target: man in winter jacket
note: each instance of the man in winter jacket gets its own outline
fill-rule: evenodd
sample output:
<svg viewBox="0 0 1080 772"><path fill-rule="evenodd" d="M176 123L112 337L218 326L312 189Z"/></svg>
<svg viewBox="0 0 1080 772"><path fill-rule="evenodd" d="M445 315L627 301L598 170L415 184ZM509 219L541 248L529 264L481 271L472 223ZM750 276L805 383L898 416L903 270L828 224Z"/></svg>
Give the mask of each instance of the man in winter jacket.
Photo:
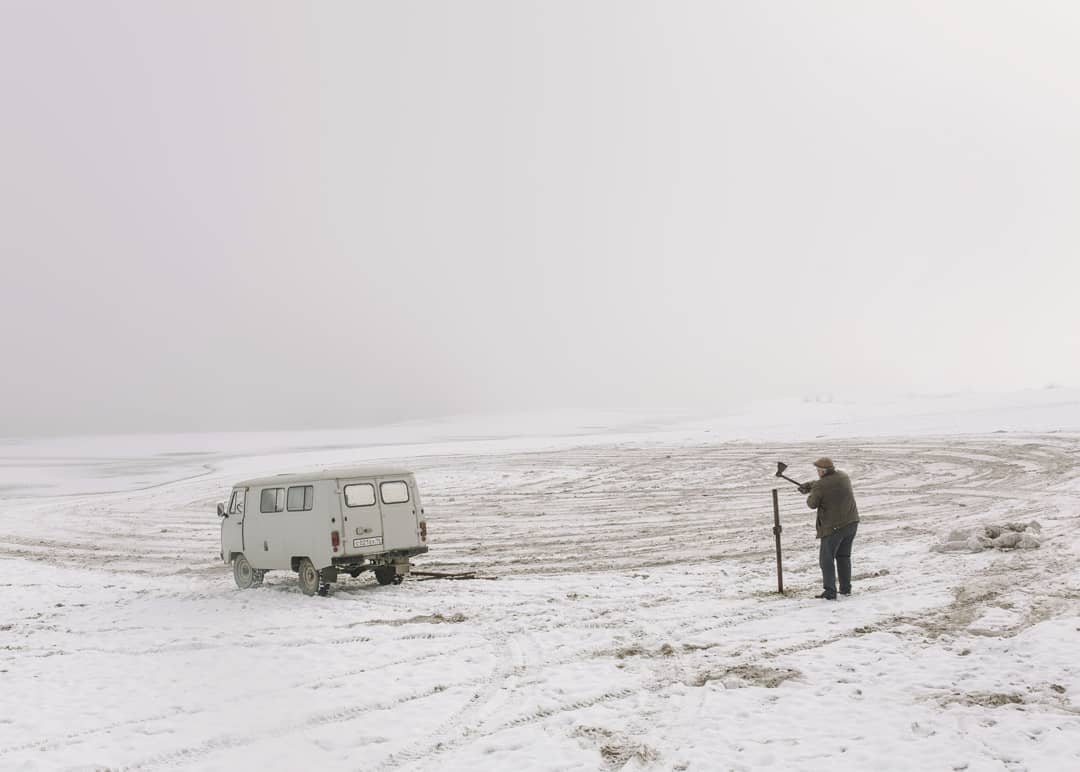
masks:
<svg viewBox="0 0 1080 772"><path fill-rule="evenodd" d="M851 556L852 546L860 520L850 480L846 473L836 470L831 458L823 457L814 462L819 479L799 486L800 493L808 494L807 506L817 510L816 532L820 543L819 561L823 577L824 592L816 597L835 601L837 594L837 575L839 579L839 594L849 595L851 591Z"/></svg>

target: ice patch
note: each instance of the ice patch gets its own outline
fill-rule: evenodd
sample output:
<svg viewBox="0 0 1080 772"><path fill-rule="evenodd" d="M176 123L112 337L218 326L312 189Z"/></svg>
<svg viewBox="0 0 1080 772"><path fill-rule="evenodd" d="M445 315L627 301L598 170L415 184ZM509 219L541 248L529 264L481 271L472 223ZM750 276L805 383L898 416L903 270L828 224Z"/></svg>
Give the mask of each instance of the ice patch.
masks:
<svg viewBox="0 0 1080 772"><path fill-rule="evenodd" d="M991 607L969 625L968 630L971 634L992 636L1003 634L1023 623L1023 615L1009 609L997 607Z"/></svg>

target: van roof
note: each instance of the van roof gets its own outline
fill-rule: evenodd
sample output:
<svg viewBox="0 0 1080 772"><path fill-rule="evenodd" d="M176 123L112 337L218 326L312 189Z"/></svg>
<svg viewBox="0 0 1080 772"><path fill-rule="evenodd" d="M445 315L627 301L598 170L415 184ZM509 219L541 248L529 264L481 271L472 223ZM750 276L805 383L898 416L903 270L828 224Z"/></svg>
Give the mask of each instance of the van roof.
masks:
<svg viewBox="0 0 1080 772"><path fill-rule="evenodd" d="M246 480L235 483L233 487L256 487L272 485L282 485L319 480L330 480L359 478L401 476L411 475L412 472L403 468L372 465L360 465L347 467L314 469L304 472L292 472Z"/></svg>

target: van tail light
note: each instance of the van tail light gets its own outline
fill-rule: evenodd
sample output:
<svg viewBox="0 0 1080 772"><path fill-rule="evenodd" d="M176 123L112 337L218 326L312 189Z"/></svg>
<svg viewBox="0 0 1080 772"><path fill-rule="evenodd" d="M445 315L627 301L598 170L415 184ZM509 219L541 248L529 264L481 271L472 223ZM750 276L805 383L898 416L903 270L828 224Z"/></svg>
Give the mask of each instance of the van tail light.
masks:
<svg viewBox="0 0 1080 772"><path fill-rule="evenodd" d="M425 520L420 523L420 535L422 541L426 541L427 537L427 525Z"/></svg>
<svg viewBox="0 0 1080 772"><path fill-rule="evenodd" d="M331 542L333 551L337 552L340 547L340 536L339 532L335 530L331 532Z"/></svg>

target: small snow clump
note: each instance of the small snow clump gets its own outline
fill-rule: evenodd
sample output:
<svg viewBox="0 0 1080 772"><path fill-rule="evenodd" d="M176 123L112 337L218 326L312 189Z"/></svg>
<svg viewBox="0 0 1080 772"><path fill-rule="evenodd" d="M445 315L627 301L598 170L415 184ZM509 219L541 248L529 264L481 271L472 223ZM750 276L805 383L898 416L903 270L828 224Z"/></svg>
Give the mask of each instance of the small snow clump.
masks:
<svg viewBox="0 0 1080 772"><path fill-rule="evenodd" d="M986 549L1034 549L1040 547L1040 540L1038 535L1041 531L1041 526L1036 520L1028 523L1006 523L1002 525L988 525L974 528L954 530L943 543L932 546L931 550L937 552L980 552Z"/></svg>

